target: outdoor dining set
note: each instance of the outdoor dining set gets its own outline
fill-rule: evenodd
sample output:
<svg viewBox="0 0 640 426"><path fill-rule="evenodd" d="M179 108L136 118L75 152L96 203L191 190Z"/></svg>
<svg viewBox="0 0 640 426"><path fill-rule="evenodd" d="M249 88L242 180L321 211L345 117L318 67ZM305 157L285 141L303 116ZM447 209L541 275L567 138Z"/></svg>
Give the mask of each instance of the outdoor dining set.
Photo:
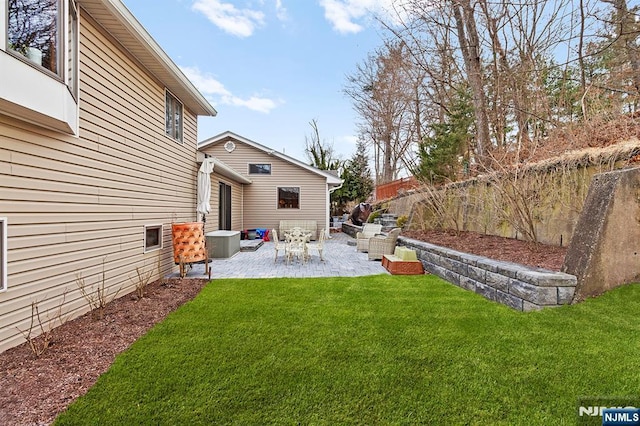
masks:
<svg viewBox="0 0 640 426"><path fill-rule="evenodd" d="M312 241L314 231L299 227L293 227L282 230L283 241L281 241L275 228L270 231L275 252L274 262L277 262L279 253L283 251L285 263L289 264L296 260L305 265L311 258L312 252L317 252L320 261L324 261L323 253L325 238L325 229L322 229L318 234L317 240ZM381 225L373 224L365 224L361 232L358 232L356 236L356 248L358 252L366 252L369 260L379 260L383 259L384 255L393 255L395 250L397 240L400 233L400 228L395 228L387 233L382 233Z"/></svg>
<svg viewBox="0 0 640 426"><path fill-rule="evenodd" d="M311 259L311 252L316 251L321 261L323 261L323 251L325 235L325 230L323 229L319 232L317 241L313 242L311 240L313 233L300 227L294 227L283 232L284 241L280 241L277 231L274 229L270 230L273 238L275 251L275 257L274 262L277 261L279 251L284 251L284 257L287 263L291 263L295 258L304 264Z"/></svg>

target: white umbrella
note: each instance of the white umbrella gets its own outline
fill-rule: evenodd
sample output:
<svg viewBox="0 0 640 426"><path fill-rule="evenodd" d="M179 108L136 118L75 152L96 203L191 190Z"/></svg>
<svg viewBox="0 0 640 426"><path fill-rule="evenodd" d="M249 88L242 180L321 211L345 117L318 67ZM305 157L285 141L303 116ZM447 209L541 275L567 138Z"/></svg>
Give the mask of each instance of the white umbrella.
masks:
<svg viewBox="0 0 640 426"><path fill-rule="evenodd" d="M214 168L214 158L205 158L200 166L198 174L197 187L197 212L202 214L203 222L205 221L205 215L209 213L211 209L210 201L211 187L210 173L212 173Z"/></svg>

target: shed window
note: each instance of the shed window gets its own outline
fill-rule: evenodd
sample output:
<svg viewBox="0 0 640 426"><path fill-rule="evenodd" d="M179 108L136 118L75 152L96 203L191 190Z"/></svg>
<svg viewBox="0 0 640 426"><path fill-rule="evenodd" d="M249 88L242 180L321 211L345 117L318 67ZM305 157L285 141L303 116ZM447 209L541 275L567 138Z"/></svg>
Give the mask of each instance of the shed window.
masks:
<svg viewBox="0 0 640 426"><path fill-rule="evenodd" d="M162 224L157 225L146 225L144 229L145 230L144 243L144 252L147 252L162 249Z"/></svg>
<svg viewBox="0 0 640 426"><path fill-rule="evenodd" d="M183 139L182 131L183 127L183 107L176 97L175 97L168 91L166 91L166 105L165 103L166 113L165 119L166 127L166 135L182 143Z"/></svg>
<svg viewBox="0 0 640 426"><path fill-rule="evenodd" d="M278 208L282 209L286 209L290 208L299 209L300 201L300 187L278 187Z"/></svg>
<svg viewBox="0 0 640 426"><path fill-rule="evenodd" d="M270 175L271 173L271 164L249 164L249 174L263 174Z"/></svg>
<svg viewBox="0 0 640 426"><path fill-rule="evenodd" d="M7 287L7 218L3 216L0 220L0 291L6 291Z"/></svg>

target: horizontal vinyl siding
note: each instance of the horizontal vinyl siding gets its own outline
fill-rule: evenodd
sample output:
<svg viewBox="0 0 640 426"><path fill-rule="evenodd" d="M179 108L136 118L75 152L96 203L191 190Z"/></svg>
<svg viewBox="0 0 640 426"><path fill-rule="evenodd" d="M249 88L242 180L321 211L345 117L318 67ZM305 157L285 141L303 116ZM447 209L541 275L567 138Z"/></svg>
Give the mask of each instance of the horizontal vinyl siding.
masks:
<svg viewBox="0 0 640 426"><path fill-rule="evenodd" d="M108 297L121 296L135 289L136 269L153 270L153 280L177 270L172 257L171 222L195 221L197 165L195 161L197 118L184 109L184 143L178 143L164 135L164 86L151 77L83 12L80 42L80 137L76 138L37 127L0 115L0 215L8 218L8 290L0 295L0 352L25 341L19 331L29 328L32 302L37 302L42 318L56 318L55 309L64 301L63 314L67 319L88 311L88 304L77 288L81 281L90 289L104 282ZM144 225L163 224L163 249L144 254Z"/></svg>
<svg viewBox="0 0 640 426"><path fill-rule="evenodd" d="M304 219L317 221L319 230L325 227L327 199L326 179L310 171L237 141L235 141L236 149L230 153L225 150L222 143L206 148L204 152L211 154L243 175L251 179L252 183L244 186L243 197L243 224L241 229L262 228L278 228L280 219ZM277 209L277 187L300 187L300 209ZM248 163L272 164L272 171L271 175L248 174Z"/></svg>

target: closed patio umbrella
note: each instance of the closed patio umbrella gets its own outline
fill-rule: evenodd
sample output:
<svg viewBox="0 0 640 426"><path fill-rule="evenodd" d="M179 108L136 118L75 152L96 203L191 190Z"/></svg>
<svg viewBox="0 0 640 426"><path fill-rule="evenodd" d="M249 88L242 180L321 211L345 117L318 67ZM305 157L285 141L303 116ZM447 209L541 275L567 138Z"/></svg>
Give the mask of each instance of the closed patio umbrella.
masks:
<svg viewBox="0 0 640 426"><path fill-rule="evenodd" d="M211 208L210 204L211 184L210 175L213 171L214 167L214 158L205 158L202 163L198 171L197 188L197 212L202 214L202 221L206 223L206 214L210 213Z"/></svg>

